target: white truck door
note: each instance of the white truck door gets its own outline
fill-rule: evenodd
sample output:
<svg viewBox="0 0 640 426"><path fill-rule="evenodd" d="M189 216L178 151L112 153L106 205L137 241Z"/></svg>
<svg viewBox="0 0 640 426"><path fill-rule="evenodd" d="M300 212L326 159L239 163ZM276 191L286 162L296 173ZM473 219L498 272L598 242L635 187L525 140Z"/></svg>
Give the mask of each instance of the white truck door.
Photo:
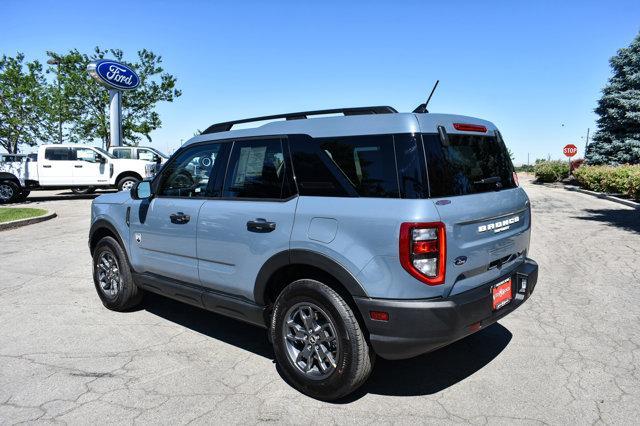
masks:
<svg viewBox="0 0 640 426"><path fill-rule="evenodd" d="M75 161L73 161L71 149L66 147L54 147L48 146L44 148L44 155L38 155L38 180L41 186L67 186L72 185L73 179L73 173Z"/></svg>
<svg viewBox="0 0 640 426"><path fill-rule="evenodd" d="M100 159L105 157L96 151L90 148L82 147L72 148L72 158L75 158L73 169L73 184L78 186L95 185L106 185L108 181L109 164L106 162L100 162Z"/></svg>

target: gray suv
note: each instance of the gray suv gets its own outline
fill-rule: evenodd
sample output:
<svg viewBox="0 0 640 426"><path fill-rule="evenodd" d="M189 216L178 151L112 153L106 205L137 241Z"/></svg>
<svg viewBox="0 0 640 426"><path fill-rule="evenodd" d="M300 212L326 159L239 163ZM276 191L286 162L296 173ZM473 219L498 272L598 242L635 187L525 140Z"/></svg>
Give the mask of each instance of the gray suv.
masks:
<svg viewBox="0 0 640 426"><path fill-rule="evenodd" d="M406 359L434 350L484 328L514 310L529 297L537 281L537 264L527 257L531 218L529 199L519 184L501 134L492 123L471 117L424 113L399 113L390 107L379 106L293 113L215 124L175 152L153 180L140 182L129 192L102 195L93 201L89 241L95 286L104 305L111 310L127 310L140 303L144 290L157 293L268 329L276 359L286 379L302 392L321 400L334 400L350 393L367 380L377 356L388 359ZM277 119L254 129L231 130L240 123Z"/></svg>

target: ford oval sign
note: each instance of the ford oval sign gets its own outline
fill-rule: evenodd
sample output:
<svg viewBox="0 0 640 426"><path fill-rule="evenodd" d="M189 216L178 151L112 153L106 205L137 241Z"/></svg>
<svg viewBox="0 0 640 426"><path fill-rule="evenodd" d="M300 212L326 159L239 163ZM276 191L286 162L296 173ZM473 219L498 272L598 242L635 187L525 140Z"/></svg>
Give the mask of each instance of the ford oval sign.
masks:
<svg viewBox="0 0 640 426"><path fill-rule="evenodd" d="M92 77L100 83L110 88L120 90L129 90L134 89L139 85L140 80L137 74L128 66L112 60L101 60L88 63L87 70Z"/></svg>

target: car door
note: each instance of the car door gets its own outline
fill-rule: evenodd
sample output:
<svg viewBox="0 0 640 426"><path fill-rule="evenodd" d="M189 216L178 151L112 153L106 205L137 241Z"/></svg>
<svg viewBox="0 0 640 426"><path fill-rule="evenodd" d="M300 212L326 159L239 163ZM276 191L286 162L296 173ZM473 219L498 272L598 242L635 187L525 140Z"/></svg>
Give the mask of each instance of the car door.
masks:
<svg viewBox="0 0 640 426"><path fill-rule="evenodd" d="M72 156L75 160L73 171L73 184L78 186L97 185L104 185L108 183L109 175L109 166L106 161L102 162L100 161L103 157L100 153L90 148L84 147L80 148L72 148Z"/></svg>
<svg viewBox="0 0 640 426"><path fill-rule="evenodd" d="M132 202L130 217L130 241L132 265L137 272L150 274L181 281L187 284L199 286L196 246L198 214L207 197L212 195L209 183L213 184L218 168L222 166L221 155L224 151L222 143L207 143L190 146L175 156L154 182L155 194L150 200L136 200Z"/></svg>
<svg viewBox="0 0 640 426"><path fill-rule="evenodd" d="M252 300L256 277L261 267L271 256L289 249L289 242L298 198L294 196L291 170L286 139L270 138L235 141L231 149L222 192L222 198L204 201L198 219L198 229L197 248L200 279L205 291L229 294Z"/></svg>
<svg viewBox="0 0 640 426"><path fill-rule="evenodd" d="M73 184L73 173L75 162L72 157L71 149L67 147L52 147L50 146L45 148L45 153L44 158L39 158L38 163L38 179L41 186L67 186Z"/></svg>

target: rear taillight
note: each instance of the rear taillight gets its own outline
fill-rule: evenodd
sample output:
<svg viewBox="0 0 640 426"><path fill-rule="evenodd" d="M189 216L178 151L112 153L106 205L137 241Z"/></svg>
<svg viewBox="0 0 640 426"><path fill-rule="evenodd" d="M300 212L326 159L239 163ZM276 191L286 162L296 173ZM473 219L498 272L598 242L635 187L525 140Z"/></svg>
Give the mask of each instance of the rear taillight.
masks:
<svg viewBox="0 0 640 426"><path fill-rule="evenodd" d="M480 132L485 133L487 132L487 128L485 126L481 125L472 124L464 123L453 123L453 126L456 130L461 131L465 131Z"/></svg>
<svg viewBox="0 0 640 426"><path fill-rule="evenodd" d="M412 276L429 285L438 285L444 283L445 279L446 261L446 242L445 225L439 221L432 223L402 223L400 230L400 241L399 251L401 264Z"/></svg>

